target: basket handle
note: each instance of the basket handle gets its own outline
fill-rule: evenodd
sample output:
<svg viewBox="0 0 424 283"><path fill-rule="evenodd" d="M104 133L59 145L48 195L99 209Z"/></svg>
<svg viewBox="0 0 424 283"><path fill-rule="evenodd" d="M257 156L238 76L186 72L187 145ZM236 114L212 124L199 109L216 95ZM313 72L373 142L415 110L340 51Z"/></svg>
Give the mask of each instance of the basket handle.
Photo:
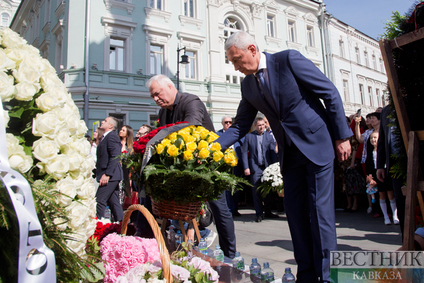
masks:
<svg viewBox="0 0 424 283"><path fill-rule="evenodd" d="M170 258L169 253L167 249L160 229L155 219L151 213L142 205L138 204L134 204L129 206L125 213L122 223L121 232L122 235L126 235L127 230L127 226L132 212L137 210L141 212L146 218L151 227L155 237L158 244L161 259L163 270L164 277L167 283L174 282L170 270Z"/></svg>

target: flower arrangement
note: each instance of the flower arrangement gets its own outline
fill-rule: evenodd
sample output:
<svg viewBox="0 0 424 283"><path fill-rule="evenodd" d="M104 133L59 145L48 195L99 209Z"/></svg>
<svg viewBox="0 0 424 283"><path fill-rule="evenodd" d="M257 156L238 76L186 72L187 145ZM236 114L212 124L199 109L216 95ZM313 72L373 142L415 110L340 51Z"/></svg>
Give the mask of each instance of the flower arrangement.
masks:
<svg viewBox="0 0 424 283"><path fill-rule="evenodd" d="M23 174L31 185L38 215L43 228L44 240L47 246L55 252L59 281L69 282L78 277L84 265L85 244L96 228L95 216L96 212L95 187L91 178L94 161L90 155L90 144L84 136L87 131L84 121L80 119L79 111L62 81L58 78L55 70L46 59L41 58L38 49L30 45L16 33L7 28L0 29L0 94L6 127L7 148L10 166Z"/></svg>
<svg viewBox="0 0 424 283"><path fill-rule="evenodd" d="M224 190L237 190L239 183L249 183L241 178L237 177L230 173L232 167L236 166L238 161L233 149L228 149L223 153L219 143L214 142L219 136L215 133L210 131L200 126L189 125L179 130L173 132L172 124L157 129L151 132L143 138L133 144L135 153L141 155L145 150L147 142L159 132L166 128L169 133L166 137L159 141L154 145L154 152L148 164L143 171L144 183L146 186L146 191L157 203L166 200L171 200L180 204L217 199Z"/></svg>
<svg viewBox="0 0 424 283"><path fill-rule="evenodd" d="M282 194L284 190L283 180L280 169L280 165L279 162L275 162L277 163L272 164L266 168L265 169L262 174L261 179L262 184L259 186L257 190L261 192L262 197L264 197L271 192L275 191L279 194Z"/></svg>

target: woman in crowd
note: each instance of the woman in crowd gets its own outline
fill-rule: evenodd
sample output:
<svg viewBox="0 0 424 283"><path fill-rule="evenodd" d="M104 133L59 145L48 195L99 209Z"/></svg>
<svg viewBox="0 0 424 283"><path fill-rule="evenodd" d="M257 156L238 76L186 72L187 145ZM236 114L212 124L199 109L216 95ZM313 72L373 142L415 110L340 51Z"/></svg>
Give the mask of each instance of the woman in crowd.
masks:
<svg viewBox="0 0 424 283"><path fill-rule="evenodd" d="M119 136L121 140L122 147L121 149L121 153L129 155L133 153L133 149L134 137L133 129L129 125L125 125L121 127L119 132ZM124 166L122 166L124 176L124 180L121 181L119 185L120 189L119 190L119 198L122 205L124 202L125 195L131 198L131 186L130 173L129 169Z"/></svg>

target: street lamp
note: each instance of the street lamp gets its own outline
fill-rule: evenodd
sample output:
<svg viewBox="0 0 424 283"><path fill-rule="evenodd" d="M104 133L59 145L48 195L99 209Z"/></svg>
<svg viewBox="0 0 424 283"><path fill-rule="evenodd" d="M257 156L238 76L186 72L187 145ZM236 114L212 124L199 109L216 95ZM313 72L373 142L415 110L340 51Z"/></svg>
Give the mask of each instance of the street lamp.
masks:
<svg viewBox="0 0 424 283"><path fill-rule="evenodd" d="M186 55L186 47L181 47L183 48L177 49L177 90L179 90L179 64L189 64L188 55ZM181 61L179 61L179 55L181 50L184 50L184 54L181 57Z"/></svg>

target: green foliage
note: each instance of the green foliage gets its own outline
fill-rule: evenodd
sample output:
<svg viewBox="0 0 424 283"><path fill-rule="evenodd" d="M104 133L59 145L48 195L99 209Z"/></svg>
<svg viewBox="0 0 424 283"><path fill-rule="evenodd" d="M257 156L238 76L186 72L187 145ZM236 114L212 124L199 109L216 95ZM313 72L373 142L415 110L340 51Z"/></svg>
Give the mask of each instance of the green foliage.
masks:
<svg viewBox="0 0 424 283"><path fill-rule="evenodd" d="M402 15L397 11L393 12L392 13L391 20L388 20L385 24L384 28L386 32L380 37L388 39L392 39L399 36L403 34L403 31L399 28L402 23L407 20L407 16L406 15Z"/></svg>
<svg viewBox="0 0 424 283"><path fill-rule="evenodd" d="M270 193L275 192L278 194L282 193L284 188L284 185L278 186L276 187L272 186L270 181L268 181L266 182L261 184L257 189L258 192L260 193L262 198L264 198Z"/></svg>

